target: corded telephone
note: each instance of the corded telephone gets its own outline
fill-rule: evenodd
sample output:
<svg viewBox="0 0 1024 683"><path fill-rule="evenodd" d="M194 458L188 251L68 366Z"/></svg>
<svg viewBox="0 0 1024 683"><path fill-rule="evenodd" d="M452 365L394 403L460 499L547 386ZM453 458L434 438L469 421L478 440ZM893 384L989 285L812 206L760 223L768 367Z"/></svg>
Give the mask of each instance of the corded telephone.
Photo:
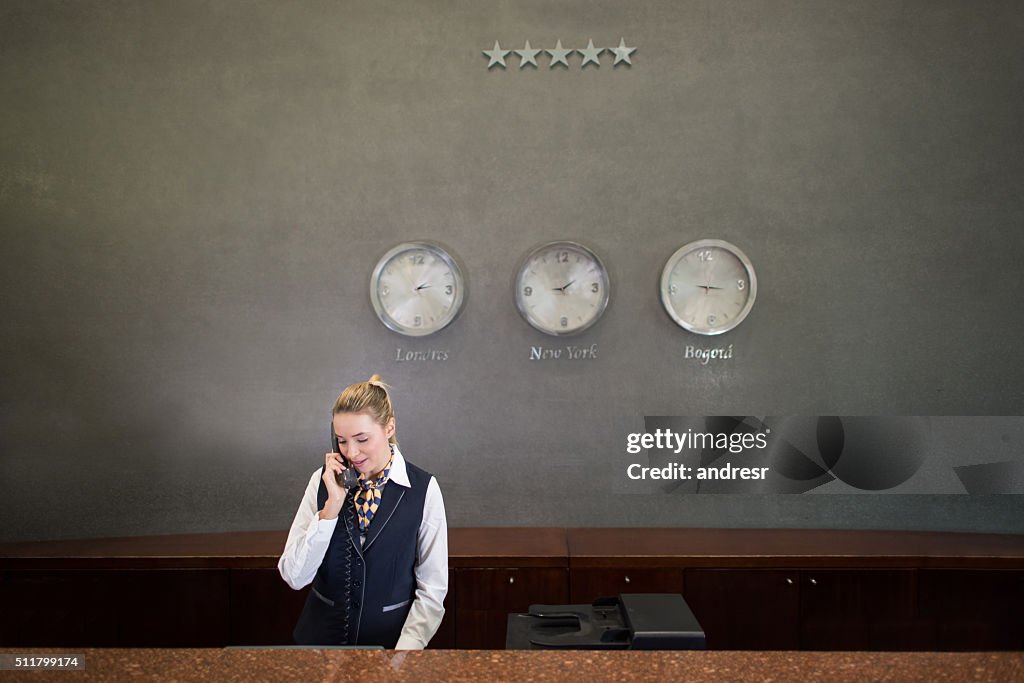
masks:
<svg viewBox="0 0 1024 683"><path fill-rule="evenodd" d="M342 453L335 433L333 429L333 421L330 426L331 452L339 454L346 468L342 476L337 478L338 484L347 489L351 489L358 486L358 473L351 463Z"/></svg>
<svg viewBox="0 0 1024 683"><path fill-rule="evenodd" d="M351 553L345 552L345 559L342 569L343 573L342 577L343 597L345 606L342 617L343 633L341 644L349 646L349 612L353 577L352 572L352 560ZM329 426L330 434L330 452L339 454L346 468L340 477L336 476L338 484L350 490L359 486L358 474L355 468L342 452L336 435L334 431L332 421Z"/></svg>

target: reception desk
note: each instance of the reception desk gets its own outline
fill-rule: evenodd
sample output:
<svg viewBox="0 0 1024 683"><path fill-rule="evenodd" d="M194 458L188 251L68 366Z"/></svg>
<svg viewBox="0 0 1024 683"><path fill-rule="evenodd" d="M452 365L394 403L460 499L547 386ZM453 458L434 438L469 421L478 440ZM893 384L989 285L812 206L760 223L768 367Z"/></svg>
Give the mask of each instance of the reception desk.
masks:
<svg viewBox="0 0 1024 683"><path fill-rule="evenodd" d="M446 616L431 648L503 649L508 613L525 611L531 603L586 603L600 596L624 593L682 593L703 627L711 650L931 651L1024 649L1024 535L825 530L456 528L449 530L450 566ZM171 647L184 648L287 644L306 593L288 588L275 569L286 531L76 540L0 545L0 647Z"/></svg>
<svg viewBox="0 0 1024 683"><path fill-rule="evenodd" d="M91 649L75 651L85 663L84 671L44 672L47 678L63 681L114 680L195 681L310 680L437 681L569 681L723 681L756 680L858 682L864 681L997 682L1024 680L1024 653L741 652L547 652L431 650L415 652L312 650ZM16 674L30 681L32 675ZM16 652L0 648L0 653Z"/></svg>

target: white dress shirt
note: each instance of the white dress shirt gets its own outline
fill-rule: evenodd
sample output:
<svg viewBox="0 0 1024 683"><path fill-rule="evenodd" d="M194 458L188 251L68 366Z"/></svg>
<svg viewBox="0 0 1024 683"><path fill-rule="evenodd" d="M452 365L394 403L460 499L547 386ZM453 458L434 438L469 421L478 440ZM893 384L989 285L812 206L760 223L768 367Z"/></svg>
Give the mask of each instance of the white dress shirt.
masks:
<svg viewBox="0 0 1024 683"><path fill-rule="evenodd" d="M445 612L443 605L448 585L448 556L446 519L442 496L436 478L431 476L426 492L422 519L417 535L417 562L415 568L416 589L415 596L395 649L400 650L423 649L435 633ZM312 582L323 560L339 519L320 520L317 504L317 495L323 468L317 468L312 474L290 529L285 548L278 562L278 568L282 577L291 588L299 590ZM396 445L388 482L384 486L398 485L410 488L410 483L404 458ZM360 536L360 545L365 541L365 535Z"/></svg>

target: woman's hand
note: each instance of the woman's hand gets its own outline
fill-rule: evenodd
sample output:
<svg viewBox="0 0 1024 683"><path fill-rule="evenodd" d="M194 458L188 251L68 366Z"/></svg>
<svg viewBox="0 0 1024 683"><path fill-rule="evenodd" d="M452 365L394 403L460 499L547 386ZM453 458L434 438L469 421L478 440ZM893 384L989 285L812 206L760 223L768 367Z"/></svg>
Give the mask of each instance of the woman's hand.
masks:
<svg viewBox="0 0 1024 683"><path fill-rule="evenodd" d="M346 496L346 490L338 483L338 479L342 476L346 468L339 453L335 452L325 453L325 468L322 478L327 489L328 497L319 515L321 519L334 519L338 517Z"/></svg>

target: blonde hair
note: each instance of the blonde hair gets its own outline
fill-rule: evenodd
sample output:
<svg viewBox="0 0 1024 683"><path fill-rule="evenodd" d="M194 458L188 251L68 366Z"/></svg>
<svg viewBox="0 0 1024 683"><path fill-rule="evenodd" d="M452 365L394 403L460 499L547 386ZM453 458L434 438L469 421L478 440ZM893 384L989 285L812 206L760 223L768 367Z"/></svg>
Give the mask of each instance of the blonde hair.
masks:
<svg viewBox="0 0 1024 683"><path fill-rule="evenodd" d="M353 384L345 388L335 401L332 411L332 416L339 413L366 413L385 429L390 419L394 419L394 411L387 385L382 380L379 374L374 374L366 381ZM398 445L397 438L393 435L388 439L391 444Z"/></svg>

